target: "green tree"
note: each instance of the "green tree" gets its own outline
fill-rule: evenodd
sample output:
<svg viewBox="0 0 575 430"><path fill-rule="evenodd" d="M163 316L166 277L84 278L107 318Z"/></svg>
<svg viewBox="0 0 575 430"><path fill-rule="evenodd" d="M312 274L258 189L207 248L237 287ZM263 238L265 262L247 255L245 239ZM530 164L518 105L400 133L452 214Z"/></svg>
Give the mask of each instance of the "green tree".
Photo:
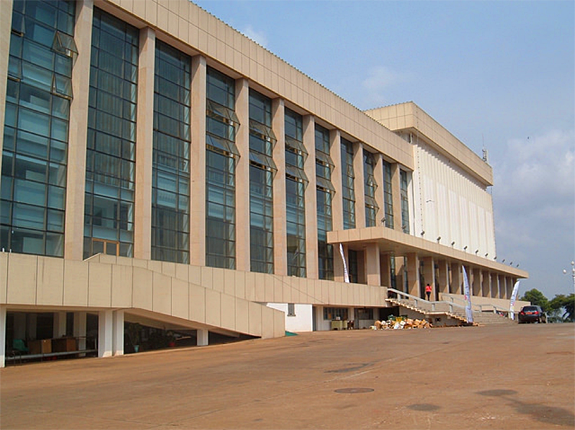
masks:
<svg viewBox="0 0 575 430"><path fill-rule="evenodd" d="M530 302L533 306L540 306L544 312L548 312L550 309L548 300L539 290L535 289L530 290L525 292L525 294L519 299L522 301L526 301Z"/></svg>
<svg viewBox="0 0 575 430"><path fill-rule="evenodd" d="M556 295L549 303L550 309L554 311L560 311L562 308L564 311L562 316L565 321L569 321L571 322L575 321L575 294L571 293L569 296L561 295Z"/></svg>

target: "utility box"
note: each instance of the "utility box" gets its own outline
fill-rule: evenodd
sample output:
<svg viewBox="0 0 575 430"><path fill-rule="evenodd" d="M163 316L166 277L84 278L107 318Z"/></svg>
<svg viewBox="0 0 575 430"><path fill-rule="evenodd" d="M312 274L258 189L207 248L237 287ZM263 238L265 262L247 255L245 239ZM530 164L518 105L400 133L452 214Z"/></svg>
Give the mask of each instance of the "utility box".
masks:
<svg viewBox="0 0 575 430"><path fill-rule="evenodd" d="M69 352L78 350L76 338L70 337L65 337L63 338L58 338L52 339L52 352Z"/></svg>
<svg viewBox="0 0 575 430"><path fill-rule="evenodd" d="M28 342L29 354L44 354L52 352L52 343L51 339L43 339L41 340L33 340Z"/></svg>

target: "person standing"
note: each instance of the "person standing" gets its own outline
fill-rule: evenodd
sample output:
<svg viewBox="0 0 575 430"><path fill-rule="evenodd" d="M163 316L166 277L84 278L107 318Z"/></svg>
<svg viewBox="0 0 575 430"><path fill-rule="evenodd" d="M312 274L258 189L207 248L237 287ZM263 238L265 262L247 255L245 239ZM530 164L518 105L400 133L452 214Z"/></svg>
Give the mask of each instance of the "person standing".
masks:
<svg viewBox="0 0 575 430"><path fill-rule="evenodd" d="M427 296L427 301L431 300L430 299L431 291L432 293L432 288L429 283L428 283L425 288L426 298Z"/></svg>

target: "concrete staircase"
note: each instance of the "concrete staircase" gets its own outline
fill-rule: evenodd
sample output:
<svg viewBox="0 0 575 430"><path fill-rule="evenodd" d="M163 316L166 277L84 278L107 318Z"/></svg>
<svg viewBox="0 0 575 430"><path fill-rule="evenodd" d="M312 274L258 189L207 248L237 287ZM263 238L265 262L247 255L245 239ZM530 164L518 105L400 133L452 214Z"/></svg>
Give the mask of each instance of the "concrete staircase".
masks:
<svg viewBox="0 0 575 430"><path fill-rule="evenodd" d="M453 302L441 301L431 302L388 287L388 298L385 300L390 304L402 307L420 313L425 317L441 316L442 315L451 317L465 323L467 322L465 306ZM496 312L496 308L483 305L480 307L473 306L473 319L474 325L510 325L517 324L517 322L507 317Z"/></svg>

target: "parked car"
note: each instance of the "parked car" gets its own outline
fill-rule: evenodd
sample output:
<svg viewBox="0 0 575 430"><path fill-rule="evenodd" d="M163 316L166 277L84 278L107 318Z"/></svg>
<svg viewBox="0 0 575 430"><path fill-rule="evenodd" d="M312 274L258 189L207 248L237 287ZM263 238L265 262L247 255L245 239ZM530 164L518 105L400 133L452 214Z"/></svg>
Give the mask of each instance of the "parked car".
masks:
<svg viewBox="0 0 575 430"><path fill-rule="evenodd" d="M518 323L547 323L547 316L542 310L540 306L524 306L521 310L518 315Z"/></svg>

